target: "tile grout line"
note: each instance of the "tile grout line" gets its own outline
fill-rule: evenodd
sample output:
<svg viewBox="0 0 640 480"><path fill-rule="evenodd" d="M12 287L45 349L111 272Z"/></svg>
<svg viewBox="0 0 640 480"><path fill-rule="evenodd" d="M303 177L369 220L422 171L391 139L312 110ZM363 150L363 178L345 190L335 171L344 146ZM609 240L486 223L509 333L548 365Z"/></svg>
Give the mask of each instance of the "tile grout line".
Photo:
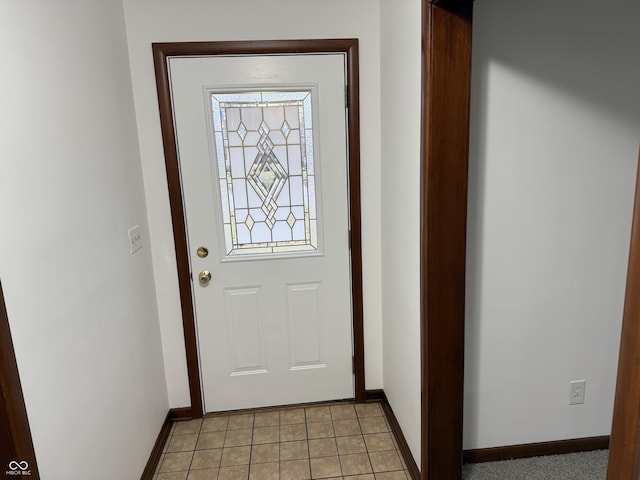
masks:
<svg viewBox="0 0 640 480"><path fill-rule="evenodd" d="M200 436L204 422L203 420L200 420L200 427L199 427L196 440L189 465L189 467L187 470L187 479L191 471L191 468L197 447L198 442L200 438Z"/></svg>
<svg viewBox="0 0 640 480"><path fill-rule="evenodd" d="M307 425L306 408L304 409L305 419L305 427L306 435L307 449L309 468L309 478L311 479L312 478L311 461L310 442L308 430Z"/></svg>
<svg viewBox="0 0 640 480"><path fill-rule="evenodd" d="M253 446L255 427L255 412L254 414L253 412L252 417L251 436L249 448L249 463L247 473L247 479L250 480L251 478L251 474L252 466L251 461L253 454Z"/></svg>
<svg viewBox="0 0 640 480"><path fill-rule="evenodd" d="M341 475L341 477L344 477L344 471L342 466L342 462L340 452L338 448L337 441L337 437L335 431L334 421L333 414L330 407L328 407L329 409L330 417L332 421L332 426L334 434L334 442L336 445L336 451L338 455L338 464L340 469Z"/></svg>
<svg viewBox="0 0 640 480"><path fill-rule="evenodd" d="M370 452L365 440L364 439L364 434L361 422L360 421L360 416L357 411L357 408L356 411L357 416L358 420L358 423L360 427L361 432L363 432L363 440L365 443L365 449L366 453L371 469L372 476L375 478L376 476L374 470L373 462L371 460Z"/></svg>
<svg viewBox="0 0 640 480"><path fill-rule="evenodd" d="M313 478L311 451L310 443L312 440L308 429L309 423L324 422L324 413L316 417L309 417L309 408L320 407L327 407L329 415L331 434L326 438L332 440L335 447L341 477L345 476L342 460L342 456L354 454L354 452L342 454L338 448L338 440L344 437L352 437L361 439L364 448L362 452L366 453L366 457L369 464L371 475L375 478L377 473L396 472L403 472L406 478L407 471L396 441L385 414L376 401L377 411L359 411L354 403L347 403L354 409L355 417L344 417L331 409L334 404L315 405L301 408L303 415L303 421L302 425L305 430L304 437L307 444L306 452L308 461L308 472L309 478ZM231 412L226 418L226 425L224 430L217 430L210 432L204 432L205 424L205 419L200 420L197 431L196 443L193 449L184 452L190 454L188 470L180 470L188 475L199 470L206 470L218 468L218 478L222 467L222 459L225 451L232 446L226 446L229 433L230 419L237 415ZM389 435L392 443L389 452L394 452L396 457L400 459L400 464L397 469L386 470L382 472L375 472L372 460L372 454L364 437L377 433L383 433ZM193 469L196 453L200 452L198 445L204 433L214 433L219 431L224 432L220 452L220 457L217 463L208 464L207 468ZM249 458L246 466L248 479L252 478L251 473L256 471L253 463L255 442L257 420L254 412L251 419L249 445ZM278 410L278 420L277 425L267 425L277 427L277 442L266 442L266 444L278 445L278 453L276 461L280 474L282 465L281 454L281 448L282 444L291 442L284 442L280 435L282 425L280 415L283 410ZM365 435L363 428L363 422L367 423L367 419L375 420L375 418L381 418L384 423L385 432L373 432ZM347 421L351 418L356 419L359 432L344 429L339 437L336 432L335 422ZM155 477L159 474L166 459L168 444L163 452L163 458L155 473ZM175 424L170 431L168 443L178 435ZM352 473L356 475L362 475L367 473ZM310 422L310 420L316 420L316 422ZM327 458L333 456L328 454Z"/></svg>
<svg viewBox="0 0 640 480"><path fill-rule="evenodd" d="M310 442L309 435L308 422L307 413L307 409L306 407L303 409L304 413L304 420L305 436L307 444L307 448L309 449L309 440ZM309 468L309 479L313 479L313 476L311 468L311 462L310 451L309 453L309 458L308 462Z"/></svg>

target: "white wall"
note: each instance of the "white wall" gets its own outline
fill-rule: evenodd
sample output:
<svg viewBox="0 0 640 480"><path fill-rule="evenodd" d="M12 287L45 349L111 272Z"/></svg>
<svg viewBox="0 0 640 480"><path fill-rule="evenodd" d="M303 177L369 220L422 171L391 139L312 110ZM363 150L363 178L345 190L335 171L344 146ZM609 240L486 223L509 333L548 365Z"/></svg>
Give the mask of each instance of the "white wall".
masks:
<svg viewBox="0 0 640 480"><path fill-rule="evenodd" d="M640 3L628 1L542 1L484 0L475 3L469 207L466 376L464 448L478 448L609 434L616 372L640 126L640 64L638 60ZM587 379L585 405L568 406L568 382L577 379Z"/></svg>
<svg viewBox="0 0 640 480"><path fill-rule="evenodd" d="M159 330L152 281L153 273L148 242L135 256L129 255L127 229L136 224L147 226L121 2L61 0L54 2L10 0L0 4L0 43L5 46L0 75L1 106L0 111L0 273L41 477L45 479L139 479L168 408Z"/></svg>
<svg viewBox="0 0 640 480"><path fill-rule="evenodd" d="M365 0L312 2L308 0L274 0L267 2L196 0L186 2L171 0L125 0L125 12L136 110L153 253L155 276L170 404L173 408L190 404L174 250L151 49L151 42L356 37L360 40L362 190L366 388L371 389L382 387L380 272L380 215L379 86L379 14L378 1Z"/></svg>
<svg viewBox="0 0 640 480"><path fill-rule="evenodd" d="M421 38L421 2L417 0L381 0L381 53L382 175L382 277L384 389L416 460L420 466L420 401L421 397L420 348L420 230L420 160Z"/></svg>

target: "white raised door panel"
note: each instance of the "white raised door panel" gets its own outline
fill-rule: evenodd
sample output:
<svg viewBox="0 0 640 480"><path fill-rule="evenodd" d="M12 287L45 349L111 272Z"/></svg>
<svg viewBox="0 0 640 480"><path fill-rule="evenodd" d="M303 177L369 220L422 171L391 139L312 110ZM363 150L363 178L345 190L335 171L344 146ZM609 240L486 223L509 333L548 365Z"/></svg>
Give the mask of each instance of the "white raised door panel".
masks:
<svg viewBox="0 0 640 480"><path fill-rule="evenodd" d="M344 94L345 57L341 54L285 55L182 57L169 58L168 63L190 255L205 412L337 399L353 397L350 262L348 235L347 151ZM198 272L208 269L213 277L207 287L198 284ZM202 259L195 254L199 246L208 247L209 255Z"/></svg>
<svg viewBox="0 0 640 480"><path fill-rule="evenodd" d="M298 285L289 285L287 290L289 332L290 343L289 348L291 369L318 368L326 367L322 360L320 334L319 298L321 294L320 283Z"/></svg>

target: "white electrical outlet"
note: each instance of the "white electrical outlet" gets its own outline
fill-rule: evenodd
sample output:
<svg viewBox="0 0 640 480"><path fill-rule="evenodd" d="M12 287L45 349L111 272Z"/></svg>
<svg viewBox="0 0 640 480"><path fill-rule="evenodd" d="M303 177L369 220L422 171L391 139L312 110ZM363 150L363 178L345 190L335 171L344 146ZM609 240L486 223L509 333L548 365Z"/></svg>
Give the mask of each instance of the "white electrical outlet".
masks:
<svg viewBox="0 0 640 480"><path fill-rule="evenodd" d="M130 254L133 254L142 248L142 235L140 226L137 225L128 230L130 246Z"/></svg>
<svg viewBox="0 0 640 480"><path fill-rule="evenodd" d="M584 404L585 398L586 380L578 380L569 382L570 388L569 405Z"/></svg>

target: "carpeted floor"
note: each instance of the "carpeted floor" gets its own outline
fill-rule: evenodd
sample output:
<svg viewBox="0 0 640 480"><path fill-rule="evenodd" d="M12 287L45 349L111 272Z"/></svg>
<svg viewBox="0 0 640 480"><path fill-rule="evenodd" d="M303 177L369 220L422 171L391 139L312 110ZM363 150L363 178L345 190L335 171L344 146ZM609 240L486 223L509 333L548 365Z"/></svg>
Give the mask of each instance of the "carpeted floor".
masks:
<svg viewBox="0 0 640 480"><path fill-rule="evenodd" d="M595 451L552 456L538 457L497 462L493 462L465 465L463 469L463 480L604 480L606 476L608 450Z"/></svg>

